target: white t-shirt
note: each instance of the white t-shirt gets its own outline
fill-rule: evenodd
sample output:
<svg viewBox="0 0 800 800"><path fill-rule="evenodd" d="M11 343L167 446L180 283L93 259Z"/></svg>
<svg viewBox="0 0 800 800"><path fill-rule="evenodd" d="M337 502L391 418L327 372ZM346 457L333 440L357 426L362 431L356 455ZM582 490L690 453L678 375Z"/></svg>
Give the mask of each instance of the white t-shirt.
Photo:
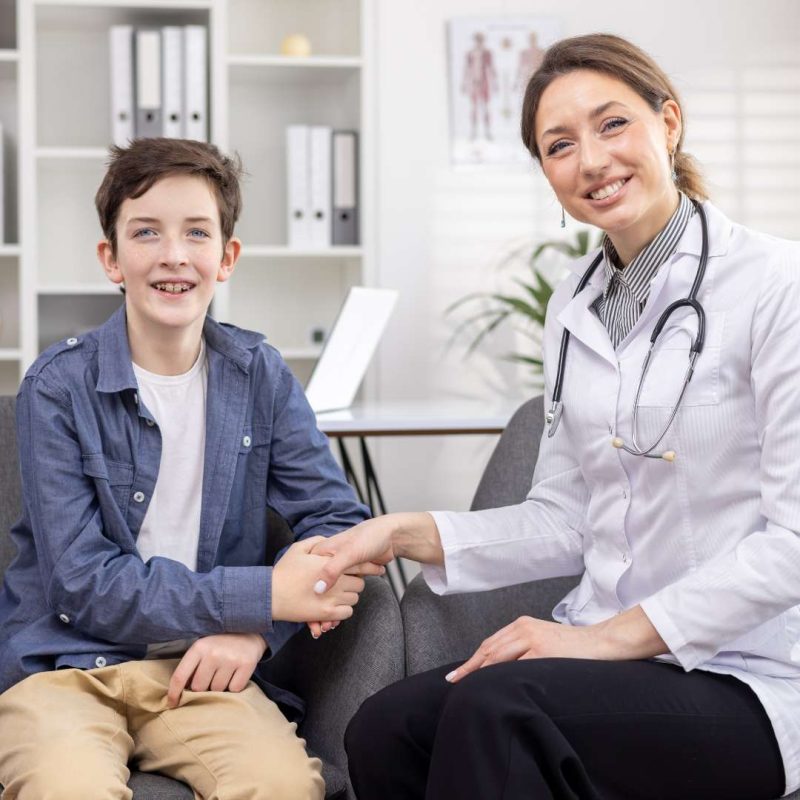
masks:
<svg viewBox="0 0 800 800"><path fill-rule="evenodd" d="M141 401L159 426L162 442L162 449L157 482L137 539L137 547L144 562L155 556L166 557L182 563L192 570L196 569L199 538L204 460L207 382L208 372L205 343L201 338L200 354L189 372L174 376L157 375L133 364ZM192 640L179 640L148 646L147 658L173 657L184 652Z"/></svg>

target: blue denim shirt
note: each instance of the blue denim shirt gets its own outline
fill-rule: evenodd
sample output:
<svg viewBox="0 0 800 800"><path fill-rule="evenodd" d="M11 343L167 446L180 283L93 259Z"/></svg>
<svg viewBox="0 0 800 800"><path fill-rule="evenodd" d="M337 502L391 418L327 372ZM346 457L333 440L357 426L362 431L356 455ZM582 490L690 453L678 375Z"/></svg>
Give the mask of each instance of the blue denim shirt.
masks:
<svg viewBox="0 0 800 800"><path fill-rule="evenodd" d="M124 305L100 328L76 340L72 338L46 349L29 370L17 396L17 429L23 492L23 514L10 533L18 550L0 592L0 692L35 672L66 667L92 668L145 657L146 644L230 632L256 632L264 635L273 655L302 625L271 620L271 567L265 565L269 507L286 519L297 539L340 532L365 519L369 511L359 503L332 456L302 390L279 355L261 335L205 319L208 370L205 455L197 572L168 558L154 557L144 564L135 545L158 476L161 448L159 427L139 398L131 362ZM272 698L301 708L295 697L259 681Z"/></svg>

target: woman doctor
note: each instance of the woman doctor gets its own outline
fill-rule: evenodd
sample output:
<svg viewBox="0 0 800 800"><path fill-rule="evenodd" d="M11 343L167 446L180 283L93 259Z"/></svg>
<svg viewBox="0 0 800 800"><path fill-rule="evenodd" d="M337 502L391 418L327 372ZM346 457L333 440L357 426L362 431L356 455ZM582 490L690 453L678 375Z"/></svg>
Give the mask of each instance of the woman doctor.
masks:
<svg viewBox="0 0 800 800"><path fill-rule="evenodd" d="M602 249L577 261L550 301L545 332L545 409L550 412L529 497L518 506L468 513L400 513L366 522L320 545L333 556L321 582L329 585L348 564L403 556L422 562L425 579L436 593L486 590L535 579L584 573L580 584L554 610L555 623L523 616L487 639L467 662L408 678L368 699L349 727L346 744L358 799L486 800L520 798L637 798L770 800L800 785L800 447L800 247L734 224L709 202L700 176L682 148L685 123L677 93L664 73L640 49L615 36L590 34L554 44L526 87L521 134L569 216L606 232ZM562 407L552 406L563 331L570 332L561 385ZM643 381L644 364L659 317L678 300L660 331ZM692 352L698 351L690 381L685 385Z"/></svg>

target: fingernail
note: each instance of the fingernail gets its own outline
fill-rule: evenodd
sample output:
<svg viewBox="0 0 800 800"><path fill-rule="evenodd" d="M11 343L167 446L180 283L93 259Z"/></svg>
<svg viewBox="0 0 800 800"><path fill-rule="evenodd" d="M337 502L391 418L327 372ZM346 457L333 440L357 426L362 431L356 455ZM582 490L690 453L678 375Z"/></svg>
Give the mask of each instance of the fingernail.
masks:
<svg viewBox="0 0 800 800"><path fill-rule="evenodd" d="M322 580L320 580L315 583L314 588L314 592L318 594L324 593L327 589L327 584Z"/></svg>
<svg viewBox="0 0 800 800"><path fill-rule="evenodd" d="M319 635L315 633L311 633L313 639L314 638L315 640L319 638Z"/></svg>
<svg viewBox="0 0 800 800"><path fill-rule="evenodd" d="M449 682L452 682L457 673L457 670L453 670L445 676L445 680Z"/></svg>
<svg viewBox="0 0 800 800"><path fill-rule="evenodd" d="M378 574L382 575L386 573L386 569L385 567L381 567L380 569L380 573Z"/></svg>

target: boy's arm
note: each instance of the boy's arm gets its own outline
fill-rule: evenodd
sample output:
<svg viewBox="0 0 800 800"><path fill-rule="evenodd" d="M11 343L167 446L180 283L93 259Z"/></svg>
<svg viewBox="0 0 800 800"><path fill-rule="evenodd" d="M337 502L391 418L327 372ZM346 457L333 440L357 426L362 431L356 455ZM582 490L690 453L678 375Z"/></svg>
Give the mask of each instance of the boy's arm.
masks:
<svg viewBox="0 0 800 800"><path fill-rule="evenodd" d="M20 456L24 508L35 542L43 586L51 611L64 622L92 636L112 642L143 643L230 632L271 632L271 568L264 566L242 567L217 567L207 573L195 573L180 563L164 558L155 558L145 565L130 543L112 541L105 530L94 480L84 473L83 456L76 432L69 393L36 375L25 378L17 399L17 431Z"/></svg>
<svg viewBox="0 0 800 800"><path fill-rule="evenodd" d="M267 494L267 502L289 525L296 541L319 535L329 536L352 527L370 516L369 509L359 502L331 453L327 437L318 430L315 417L302 388L285 363L281 362L281 373L276 397ZM304 626L298 623L276 622L265 635L269 647L268 656L274 655L292 635ZM276 555L276 564L285 552L285 547Z"/></svg>

